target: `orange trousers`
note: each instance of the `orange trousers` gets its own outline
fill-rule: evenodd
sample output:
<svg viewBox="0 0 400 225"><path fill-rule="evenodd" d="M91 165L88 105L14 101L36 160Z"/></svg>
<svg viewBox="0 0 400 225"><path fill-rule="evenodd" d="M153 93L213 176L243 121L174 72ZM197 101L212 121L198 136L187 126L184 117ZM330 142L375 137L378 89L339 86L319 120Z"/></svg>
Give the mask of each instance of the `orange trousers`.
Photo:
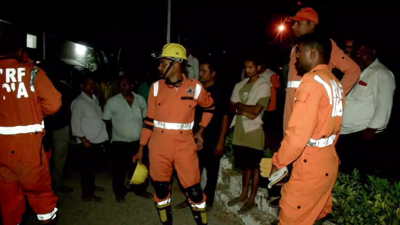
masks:
<svg viewBox="0 0 400 225"><path fill-rule="evenodd" d="M199 163L197 155L197 146L193 138L193 134L188 132L181 134L180 131L162 131L155 128L153 133L149 142L150 175L153 181L166 182L170 182L173 174L173 168L176 169L179 179L183 187L187 188L199 183L201 180L199 168Z"/></svg>
<svg viewBox="0 0 400 225"><path fill-rule="evenodd" d="M58 198L55 196L51 186L51 178L47 156L42 147L42 132L35 134L23 134L14 136L10 135L6 136L0 135L0 202L4 225L15 225L21 223L23 213L25 212L25 199L24 195L26 195L33 210L39 216L45 217L55 209Z"/></svg>
<svg viewBox="0 0 400 225"><path fill-rule="evenodd" d="M309 147L306 148L301 156L294 162L292 174L289 182L284 185L282 191L282 197L280 201L279 225L312 225L319 219L323 218L328 214L332 212L332 192L337 178L339 161L334 146L330 146L325 148Z"/></svg>

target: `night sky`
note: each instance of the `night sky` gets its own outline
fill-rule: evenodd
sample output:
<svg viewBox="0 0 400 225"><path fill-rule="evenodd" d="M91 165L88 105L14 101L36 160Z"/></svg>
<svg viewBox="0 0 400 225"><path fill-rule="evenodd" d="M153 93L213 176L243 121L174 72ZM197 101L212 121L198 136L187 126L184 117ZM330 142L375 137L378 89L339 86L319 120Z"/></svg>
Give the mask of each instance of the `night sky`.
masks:
<svg viewBox="0 0 400 225"><path fill-rule="evenodd" d="M273 40L276 34L276 28L286 16L294 15L301 7L310 6L314 7L320 15L321 27L341 46L347 37L368 37L382 44L385 54L392 58L400 58L398 53L399 48L396 44L397 36L398 7L395 1L390 2L376 1L369 3L362 1L303 1L300 6L297 1L290 0L270 1L265 0L261 1L249 0L244 1L180 0L173 0L172 23L172 41L178 41L178 32L182 41L190 36L194 40L201 40L197 43L199 51L219 51L233 49L240 51L250 48L261 41ZM97 4L75 5L69 4L47 5L42 7L38 5L27 5L17 9L22 13L16 13L12 10L2 10L1 19L16 23L29 29L42 30L48 31L57 36L77 41L109 51L114 51L121 46L128 53L127 60L134 62L140 59L142 54L147 54L154 50L159 50L166 43L167 0L145 0L147 1L110 2L106 5ZM290 36L290 26L286 26L286 31L283 37L286 41ZM279 47L279 41L274 43ZM204 48L205 42L209 48Z"/></svg>

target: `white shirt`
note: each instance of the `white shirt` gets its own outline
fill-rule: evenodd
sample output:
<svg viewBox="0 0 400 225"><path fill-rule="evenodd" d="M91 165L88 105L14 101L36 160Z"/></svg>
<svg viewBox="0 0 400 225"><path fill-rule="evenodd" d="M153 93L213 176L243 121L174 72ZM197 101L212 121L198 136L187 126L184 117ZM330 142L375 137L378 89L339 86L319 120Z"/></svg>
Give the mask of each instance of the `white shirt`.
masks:
<svg viewBox="0 0 400 225"><path fill-rule="evenodd" d="M72 135L77 137L77 142L79 145L82 141L78 138L80 137L84 137L92 143L97 144L102 143L108 140L108 135L106 129L105 123L102 119L102 111L97 98L93 94L92 99L83 92L71 103L71 113L72 111L71 125Z"/></svg>
<svg viewBox="0 0 400 225"><path fill-rule="evenodd" d="M376 59L370 66L363 70L359 80L346 98L346 103L344 109L343 122L341 128L341 134L348 134L358 132L370 128L377 129L377 133L382 131L386 128L390 118L393 102L393 97L395 89L395 81L393 73L386 67Z"/></svg>
<svg viewBox="0 0 400 225"><path fill-rule="evenodd" d="M112 120L112 141L132 142L140 140L141 133L143 126L143 121L146 116L147 112L147 105L145 99L141 96L137 94L133 93L134 97L134 101L131 107L121 93L109 99L106 104L104 110L103 116L103 120Z"/></svg>
<svg viewBox="0 0 400 225"><path fill-rule="evenodd" d="M188 65L189 65L186 70L187 70L187 74L186 74L188 79L199 79L200 68L199 64L199 60L195 57L191 55L189 55L188 60Z"/></svg>

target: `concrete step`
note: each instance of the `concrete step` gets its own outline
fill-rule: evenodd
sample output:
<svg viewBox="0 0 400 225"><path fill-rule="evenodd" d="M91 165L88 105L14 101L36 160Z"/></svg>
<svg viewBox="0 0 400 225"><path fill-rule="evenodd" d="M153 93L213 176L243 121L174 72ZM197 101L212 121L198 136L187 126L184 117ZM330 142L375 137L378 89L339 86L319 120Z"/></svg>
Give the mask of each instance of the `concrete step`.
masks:
<svg viewBox="0 0 400 225"><path fill-rule="evenodd" d="M278 220L278 216L279 210L269 206L268 195L268 190L264 188L260 188L257 194L256 199L257 208L244 215L239 215L238 210L240 209L240 205L231 207L227 205L228 202L241 194L242 184L242 174L236 171L234 171L232 165L227 158L222 158L221 161L218 184L216 195L216 200L229 211L242 220L245 225L267 225ZM323 225L336 225L328 221L327 220ZM206 179L202 178L203 183Z"/></svg>
<svg viewBox="0 0 400 225"><path fill-rule="evenodd" d="M244 224L249 225L262 225L269 224L272 222L277 221L278 209L270 208L268 200L268 192L265 188L260 188L256 197L257 208L255 208L248 213L244 215L239 215L238 211L242 205L233 206L231 207L227 205L228 202L241 194L242 186L242 174L238 172L233 170L232 165L227 158L222 158L221 163L218 184L216 195L216 200L222 205L229 211L242 220Z"/></svg>
<svg viewBox="0 0 400 225"><path fill-rule="evenodd" d="M277 221L277 216L274 214L267 213L264 211L260 210L256 208L247 213L242 215L238 214L238 210L240 209L240 205L230 207L226 204L233 198L236 197L229 192L229 186L219 185L216 194L216 200L224 207L230 212L234 214L237 218L240 218L245 225L263 225L270 224L275 221Z"/></svg>
<svg viewBox="0 0 400 225"><path fill-rule="evenodd" d="M234 197L232 198L237 197L241 194L242 188L242 174L236 171L228 170L222 170L221 173L221 177L222 181L220 185L227 187L227 191ZM267 213L273 214L277 213L275 209L274 209L269 206L268 194L268 190L264 188L259 188L259 190L256 197L256 203L258 207L258 209ZM249 194L250 196L250 191Z"/></svg>

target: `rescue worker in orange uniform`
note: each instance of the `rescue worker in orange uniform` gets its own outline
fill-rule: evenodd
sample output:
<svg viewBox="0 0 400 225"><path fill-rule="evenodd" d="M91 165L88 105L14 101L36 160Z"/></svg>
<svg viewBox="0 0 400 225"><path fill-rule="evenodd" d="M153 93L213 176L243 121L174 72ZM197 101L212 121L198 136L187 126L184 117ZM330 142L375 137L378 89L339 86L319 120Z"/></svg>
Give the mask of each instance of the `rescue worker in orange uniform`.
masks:
<svg viewBox="0 0 400 225"><path fill-rule="evenodd" d="M347 95L357 82L361 74L361 70L357 64L339 48L335 42L331 39L332 45L331 58L328 64L330 70L334 69L339 72L344 73L343 77L340 81L343 87L344 94ZM295 67L296 57L296 45L292 50L290 58L288 80L287 84L284 117L284 131L287 128L289 120L293 111L294 101L294 96L302 78L298 73ZM319 21L317 12L311 8L303 8L293 17L289 17L290 20L294 22L294 24L292 28L296 37L300 37L308 33L314 33Z"/></svg>
<svg viewBox="0 0 400 225"><path fill-rule="evenodd" d="M328 64L330 60L332 45L330 40L314 34L308 34L301 37L297 49L297 57L296 68L299 74L304 74L295 95L295 101L294 110L279 151L274 154L272 162L274 166L273 171L279 170L293 163L293 170L289 181L283 186L280 204L279 225L312 225L319 219L323 218L332 211L332 191L337 178L339 161L335 148L335 144L340 134L340 129L343 118L343 109L345 102L345 98L342 87L337 78L332 74Z"/></svg>
<svg viewBox="0 0 400 225"><path fill-rule="evenodd" d="M164 79L155 82L151 87L148 100L148 110L140 142L139 153L134 157L134 161L137 159L141 160L144 146L149 144L150 173L155 191L155 201L162 224L167 225L172 224L171 200L170 184L174 167L177 171L179 179L187 194L196 223L200 225L207 224L206 203L206 197L203 193L200 184L201 180L197 155L197 151L201 149L203 144L202 134L213 116L214 108L214 102L210 95L199 81L194 79L188 79L182 72L187 59L185 48L178 44L172 43L165 45L160 56L160 63L158 68ZM196 105L205 108L199 130L194 136L192 132Z"/></svg>
<svg viewBox="0 0 400 225"><path fill-rule="evenodd" d="M4 225L13 225L20 224L25 210L25 195L38 218L43 224L55 224L57 216L57 198L52 190L51 183L51 177L47 158L42 145L42 140L45 133L43 117L57 112L61 106L61 95L54 87L43 70L31 64L22 62L24 38L19 36L17 32L7 33L3 30L0 40L0 81L1 85L0 122L0 201Z"/></svg>

